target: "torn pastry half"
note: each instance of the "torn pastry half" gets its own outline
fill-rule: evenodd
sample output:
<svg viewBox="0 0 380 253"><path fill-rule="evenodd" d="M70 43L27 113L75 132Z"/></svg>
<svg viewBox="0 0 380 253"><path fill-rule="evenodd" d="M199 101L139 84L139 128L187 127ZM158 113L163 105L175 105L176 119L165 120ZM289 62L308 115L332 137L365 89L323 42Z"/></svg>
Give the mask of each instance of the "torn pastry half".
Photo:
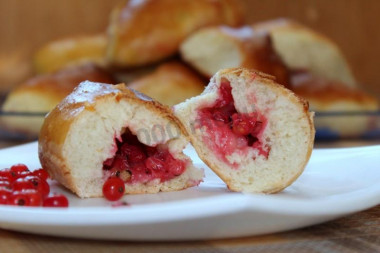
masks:
<svg viewBox="0 0 380 253"><path fill-rule="evenodd" d="M183 123L190 134L191 141L199 156L227 185L230 190L242 192L271 193L279 192L291 184L303 171L311 155L314 141L313 113L309 112L307 102L296 96L293 92L274 82L273 77L256 71L239 68L223 69L216 73L203 93L174 107L175 114Z"/></svg>
<svg viewBox="0 0 380 253"><path fill-rule="evenodd" d="M175 191L198 185L203 180L203 170L194 167L190 159L182 151L188 143L187 133L179 120L174 116L169 108L136 91L126 88L124 84L114 85L90 82L86 81L82 83L67 97L48 114L41 129L39 140L39 156L42 167L47 170L52 177L82 198L89 197L99 197L103 195L102 188L105 181L111 177L120 177L125 183L125 193L156 193L160 191Z"/></svg>

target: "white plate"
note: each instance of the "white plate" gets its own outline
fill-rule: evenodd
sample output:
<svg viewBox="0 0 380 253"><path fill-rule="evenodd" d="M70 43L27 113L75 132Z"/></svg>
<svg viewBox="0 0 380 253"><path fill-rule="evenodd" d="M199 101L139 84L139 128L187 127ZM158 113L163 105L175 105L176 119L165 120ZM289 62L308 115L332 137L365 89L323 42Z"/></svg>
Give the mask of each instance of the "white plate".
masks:
<svg viewBox="0 0 380 253"><path fill-rule="evenodd" d="M199 159L191 148L186 149L196 164L206 169L206 179L200 186L182 191L149 195L127 195L123 199L132 205L113 207L111 203L101 199L90 199L82 200L69 193L56 184L52 187L53 191L63 192L69 197L70 207L66 209L16 207L8 206L0 206L0 228L39 234L82 238L122 240L186 240L228 238L278 232L303 227L327 221L375 206L380 203L380 146L358 148L314 150L312 157L304 173L294 184L281 193L273 195L244 194L229 192L221 180L214 175ZM0 151L0 163L1 169L22 161L34 169L39 167L36 142Z"/></svg>

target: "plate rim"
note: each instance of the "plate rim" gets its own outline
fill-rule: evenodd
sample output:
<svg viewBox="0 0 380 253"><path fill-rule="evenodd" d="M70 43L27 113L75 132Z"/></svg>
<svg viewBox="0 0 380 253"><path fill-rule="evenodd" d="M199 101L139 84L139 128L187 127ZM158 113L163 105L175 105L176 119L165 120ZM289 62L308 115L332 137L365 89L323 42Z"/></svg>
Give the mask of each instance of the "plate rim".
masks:
<svg viewBox="0 0 380 253"><path fill-rule="evenodd" d="M363 210L380 204L380 184L361 188L347 192L337 194L333 194L334 198L329 195L317 197L311 201L307 199L294 199L278 195L250 194L230 192L216 196L206 196L201 198L177 200L161 203L139 204L128 206L114 207L110 206L94 207L82 207L56 208L0 206L0 227L8 227L13 224L23 224L47 226L79 226L126 225L138 225L181 221L211 217L242 212L265 212L273 214L295 216L300 215L304 217L329 216L335 218ZM380 144L375 146L361 147L318 149L318 152L330 152L334 150L341 152L348 148L351 153L357 150L364 152L368 149L380 149ZM31 148L36 148L36 141L21 145L0 150L7 152L13 149ZM190 210L194 212L181 212L174 215L160 216L156 214L166 210L174 211ZM105 219L99 219L99 216L108 214ZM329 208L320 209L321 204ZM143 217L147 213L156 215ZM273 208L274 204L283 208ZM56 219L57 215L64 218ZM345 194L351 197L345 199ZM194 209L195 203L199 209ZM337 196L341 197L337 202ZM111 211L113 215L109 215Z"/></svg>

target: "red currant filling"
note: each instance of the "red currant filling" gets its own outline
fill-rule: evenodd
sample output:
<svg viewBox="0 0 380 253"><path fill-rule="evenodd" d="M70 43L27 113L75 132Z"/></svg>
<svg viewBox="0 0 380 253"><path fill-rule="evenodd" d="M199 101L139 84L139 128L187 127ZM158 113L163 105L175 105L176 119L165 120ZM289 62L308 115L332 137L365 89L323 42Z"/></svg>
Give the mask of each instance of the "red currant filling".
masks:
<svg viewBox="0 0 380 253"><path fill-rule="evenodd" d="M103 169L107 178L110 177L117 177L121 179L126 183L146 183L153 180L158 179L162 182L169 180L182 174L185 170L187 161L183 160L175 159L164 145L160 145L153 147L144 144L139 141L136 136L127 130L122 136L120 141L115 139L117 148L115 156L106 160L103 162Z"/></svg>
<svg viewBox="0 0 380 253"><path fill-rule="evenodd" d="M241 113L237 112L231 92L232 90L230 83L227 81L222 81L219 91L219 97L216 101L213 106L205 108L199 110L196 127L200 128L204 127L207 134L203 134L203 140L210 149L215 151L219 158L231 165L236 165L228 161L226 157L236 152L246 152L250 149L258 149L258 155L268 158L270 147L262 143L261 137L267 123L267 119L263 115L258 112L246 113Z"/></svg>

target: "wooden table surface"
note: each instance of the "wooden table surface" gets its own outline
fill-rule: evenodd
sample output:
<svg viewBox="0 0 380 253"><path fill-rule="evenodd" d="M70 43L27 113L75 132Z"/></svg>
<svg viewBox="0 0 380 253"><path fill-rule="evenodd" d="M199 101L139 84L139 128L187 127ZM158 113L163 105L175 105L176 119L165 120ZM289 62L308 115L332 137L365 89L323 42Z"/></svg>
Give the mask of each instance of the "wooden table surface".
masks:
<svg viewBox="0 0 380 253"><path fill-rule="evenodd" d="M326 223L292 231L274 234L234 239L217 240L186 242L131 242L88 240L78 239L60 238L28 234L4 230L0 229L0 253L8 253L51 252L55 253L68 252L92 253L97 252L152 252L156 253L163 252L256 252L305 252L310 253L351 252L380 252L380 205L368 210ZM373 145L380 144L380 141L346 141L344 142L331 142L317 143L316 148ZM0 143L0 147L8 146L10 143Z"/></svg>

